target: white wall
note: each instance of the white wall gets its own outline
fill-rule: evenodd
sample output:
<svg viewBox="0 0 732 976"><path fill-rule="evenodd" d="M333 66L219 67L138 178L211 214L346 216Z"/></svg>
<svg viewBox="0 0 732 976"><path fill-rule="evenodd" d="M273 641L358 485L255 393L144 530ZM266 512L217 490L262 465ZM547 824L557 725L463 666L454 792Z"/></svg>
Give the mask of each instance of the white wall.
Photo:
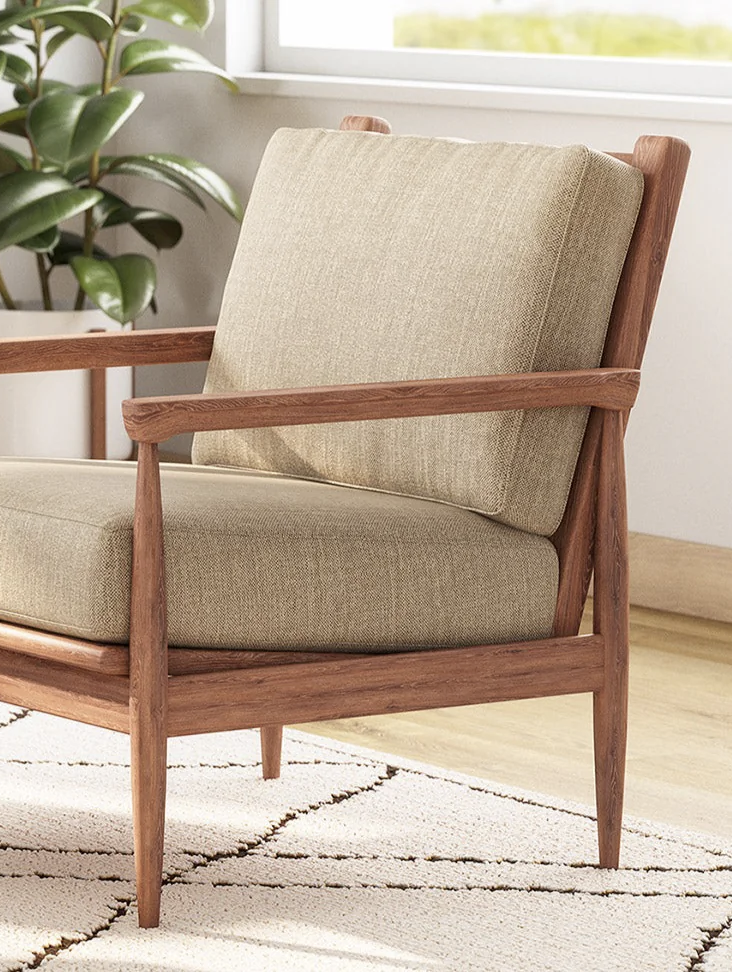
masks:
<svg viewBox="0 0 732 976"><path fill-rule="evenodd" d="M148 91L148 102L132 129L135 150L163 149L194 155L215 167L246 196L267 139L279 125L336 127L344 113L383 115L391 121L395 131L494 140L544 141L552 143L585 142L600 149L629 150L639 133L663 133L684 137L692 146L693 160L646 358L641 394L628 433L628 464L631 528L636 531L732 548L732 516L729 487L732 482L732 320L732 271L732 125L517 112L292 98L233 96L213 80L195 76L148 79L138 86ZM160 313L156 326L215 322L226 270L235 243L236 227L220 212L208 219L180 197L148 196L147 203L169 207L183 219L186 231L182 245L161 258ZM196 366L145 370L139 392L198 389L203 370ZM225 55L224 16L221 11L199 48L221 64Z"/></svg>

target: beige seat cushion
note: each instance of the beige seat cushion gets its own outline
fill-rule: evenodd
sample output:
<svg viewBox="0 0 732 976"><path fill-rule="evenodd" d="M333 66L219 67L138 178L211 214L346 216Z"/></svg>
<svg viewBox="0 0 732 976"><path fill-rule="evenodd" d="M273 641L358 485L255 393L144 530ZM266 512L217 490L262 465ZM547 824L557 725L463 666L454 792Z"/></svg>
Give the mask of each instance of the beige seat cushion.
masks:
<svg viewBox="0 0 732 976"><path fill-rule="evenodd" d="M565 148L518 144L490 144L321 130L279 130L268 146L252 193L225 294L206 386L209 392L592 367L599 364L611 307L642 195L642 174L620 161L578 145ZM447 500L485 513L526 531L550 535L561 520L586 421L583 408L356 423L196 435L194 459L199 463L236 465Z"/></svg>
<svg viewBox="0 0 732 976"><path fill-rule="evenodd" d="M551 543L454 506L262 474L163 465L163 486L171 645L263 649L389 649L463 645L545 637L550 634L557 589L557 558ZM0 619L56 632L101 641L124 642L128 640L134 464L119 462L31 461L7 459L0 462Z"/></svg>

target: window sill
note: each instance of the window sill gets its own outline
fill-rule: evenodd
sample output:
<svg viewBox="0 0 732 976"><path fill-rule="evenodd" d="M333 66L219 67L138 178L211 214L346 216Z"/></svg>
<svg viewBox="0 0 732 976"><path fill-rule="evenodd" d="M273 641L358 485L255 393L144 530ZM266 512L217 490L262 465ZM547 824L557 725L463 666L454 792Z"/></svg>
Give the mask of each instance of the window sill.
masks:
<svg viewBox="0 0 732 976"><path fill-rule="evenodd" d="M265 72L252 72L241 76L238 80L243 94L288 97L323 98L500 110L681 120L703 122L732 123L732 98L631 93L430 82Z"/></svg>

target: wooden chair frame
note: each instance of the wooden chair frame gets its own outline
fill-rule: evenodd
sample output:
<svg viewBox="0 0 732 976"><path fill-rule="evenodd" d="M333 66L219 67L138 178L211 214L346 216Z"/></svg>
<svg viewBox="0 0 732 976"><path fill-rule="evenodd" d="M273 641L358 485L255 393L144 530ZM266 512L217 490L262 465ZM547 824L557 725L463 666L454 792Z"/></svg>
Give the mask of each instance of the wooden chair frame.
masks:
<svg viewBox="0 0 732 976"><path fill-rule="evenodd" d="M307 389L146 398L126 401L122 409L129 434L139 442L129 647L98 644L0 623L0 700L130 734L139 924L147 928L159 924L165 808L167 737L260 727L265 777L279 775L282 725L355 716L585 692L594 694L594 738L600 865L618 866L622 813L627 709L628 613L628 565L623 440L628 413L637 396L640 366L690 154L687 144L669 137L641 137L631 154L617 154L645 174L644 198L615 301L601 369L386 383ZM553 638L529 642L388 654L232 651L167 648L165 579L158 443L182 432L581 405L592 407L565 515L553 539L560 558L560 580ZM215 329L195 328L0 341L0 373L204 361L210 357ZM592 570L595 576L593 633L577 636ZM389 131L381 120L348 118L343 127Z"/></svg>

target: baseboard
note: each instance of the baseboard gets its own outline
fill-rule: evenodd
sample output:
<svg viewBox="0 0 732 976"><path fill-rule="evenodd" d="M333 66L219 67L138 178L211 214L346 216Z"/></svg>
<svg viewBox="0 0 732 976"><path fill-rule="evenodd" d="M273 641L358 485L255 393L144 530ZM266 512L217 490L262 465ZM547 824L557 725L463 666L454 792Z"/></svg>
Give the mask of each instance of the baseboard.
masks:
<svg viewBox="0 0 732 976"><path fill-rule="evenodd" d="M640 606L732 623L732 549L677 540L638 533L630 533L630 596L632 604Z"/></svg>

